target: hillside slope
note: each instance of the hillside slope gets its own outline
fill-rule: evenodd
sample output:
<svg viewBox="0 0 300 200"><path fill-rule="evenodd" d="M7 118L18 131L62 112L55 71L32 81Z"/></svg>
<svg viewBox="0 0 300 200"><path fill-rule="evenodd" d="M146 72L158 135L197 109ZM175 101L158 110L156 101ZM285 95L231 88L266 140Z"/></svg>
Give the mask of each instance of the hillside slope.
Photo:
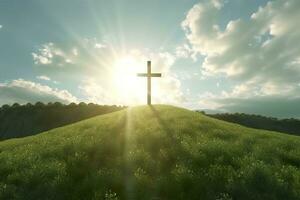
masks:
<svg viewBox="0 0 300 200"><path fill-rule="evenodd" d="M300 138L279 133L252 129L210 118L206 116L187 110L169 106L158 105L153 107L146 106L136 107L96 117L34 136L0 142L0 199L257 199L300 199Z"/></svg>

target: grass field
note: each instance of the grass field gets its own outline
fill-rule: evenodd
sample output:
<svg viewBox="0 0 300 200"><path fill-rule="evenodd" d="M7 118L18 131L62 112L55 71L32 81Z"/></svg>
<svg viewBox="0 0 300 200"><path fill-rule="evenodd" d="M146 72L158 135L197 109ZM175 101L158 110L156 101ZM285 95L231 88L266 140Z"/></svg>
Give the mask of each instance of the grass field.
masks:
<svg viewBox="0 0 300 200"><path fill-rule="evenodd" d="M300 199L300 138L279 133L252 129L210 118L195 112L170 106L158 105L153 107L145 106L129 108L121 111L96 117L34 136L0 142L0 199L172 199L265 199Z"/></svg>

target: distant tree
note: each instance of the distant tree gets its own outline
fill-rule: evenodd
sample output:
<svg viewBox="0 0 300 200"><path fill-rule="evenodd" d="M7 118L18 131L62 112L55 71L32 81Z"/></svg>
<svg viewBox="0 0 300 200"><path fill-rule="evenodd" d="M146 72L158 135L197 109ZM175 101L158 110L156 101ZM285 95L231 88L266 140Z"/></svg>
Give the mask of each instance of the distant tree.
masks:
<svg viewBox="0 0 300 200"><path fill-rule="evenodd" d="M20 104L18 103L14 103L12 106L12 108L16 108L20 107Z"/></svg>
<svg viewBox="0 0 300 200"><path fill-rule="evenodd" d="M34 106L30 103L28 103L24 106L26 107L30 108L28 107L32 107Z"/></svg>
<svg viewBox="0 0 300 200"><path fill-rule="evenodd" d="M81 102L77 105L84 107L82 106L86 106L88 105L84 102Z"/></svg>
<svg viewBox="0 0 300 200"><path fill-rule="evenodd" d="M18 137L24 137L22 136L32 135L55 128L72 123L98 115L107 113L123 109L124 108L117 108L113 106L103 106L94 104L90 104L90 107L83 103L79 105L73 104L66 106L59 102L45 104L41 102L38 102L33 105L29 103L23 106L18 107L16 103L14 106L4 105L1 107L0 118L0 140L9 138Z"/></svg>
<svg viewBox="0 0 300 200"><path fill-rule="evenodd" d="M60 102L55 102L53 105L56 107L63 107L63 104Z"/></svg>
<svg viewBox="0 0 300 200"><path fill-rule="evenodd" d="M35 104L35 108L36 107L40 108L45 107L45 104L41 102L36 102Z"/></svg>
<svg viewBox="0 0 300 200"><path fill-rule="evenodd" d="M296 119L279 119L272 117L267 117L258 115L241 113L232 113L234 114L226 113L222 113L220 114L207 114L208 116L222 120L226 121L243 125L248 127L268 130L282 132L296 135L300 135L300 120Z"/></svg>
<svg viewBox="0 0 300 200"><path fill-rule="evenodd" d="M6 104L2 105L1 109L2 107L2 110L7 110L11 107L9 106L11 105Z"/></svg>
<svg viewBox="0 0 300 200"><path fill-rule="evenodd" d="M73 102L69 104L68 107L76 107L77 105L77 104Z"/></svg>

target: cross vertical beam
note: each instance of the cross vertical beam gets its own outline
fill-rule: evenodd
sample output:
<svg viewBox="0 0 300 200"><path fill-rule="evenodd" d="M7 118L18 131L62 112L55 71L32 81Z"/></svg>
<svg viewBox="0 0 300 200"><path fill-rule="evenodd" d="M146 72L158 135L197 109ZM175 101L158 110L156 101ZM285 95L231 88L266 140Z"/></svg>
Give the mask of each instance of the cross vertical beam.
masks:
<svg viewBox="0 0 300 200"><path fill-rule="evenodd" d="M147 61L147 104L150 105L151 105L151 61Z"/></svg>
<svg viewBox="0 0 300 200"><path fill-rule="evenodd" d="M150 105L151 105L151 78L154 77L161 77L161 73L152 73L151 70L151 61L147 61L147 73L138 73L137 76L142 77L147 77L147 104Z"/></svg>

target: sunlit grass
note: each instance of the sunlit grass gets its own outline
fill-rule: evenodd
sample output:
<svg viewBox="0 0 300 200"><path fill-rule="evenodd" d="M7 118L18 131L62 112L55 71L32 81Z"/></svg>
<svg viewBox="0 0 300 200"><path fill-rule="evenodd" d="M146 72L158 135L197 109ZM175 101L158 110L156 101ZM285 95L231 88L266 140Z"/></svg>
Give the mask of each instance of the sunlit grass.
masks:
<svg viewBox="0 0 300 200"><path fill-rule="evenodd" d="M291 136L278 133L251 129L209 118L198 113L169 106L141 106L97 117L35 136L26 138L6 141L0 143L0 199L152 199L299 199L300 183L300 139L295 136Z"/></svg>

